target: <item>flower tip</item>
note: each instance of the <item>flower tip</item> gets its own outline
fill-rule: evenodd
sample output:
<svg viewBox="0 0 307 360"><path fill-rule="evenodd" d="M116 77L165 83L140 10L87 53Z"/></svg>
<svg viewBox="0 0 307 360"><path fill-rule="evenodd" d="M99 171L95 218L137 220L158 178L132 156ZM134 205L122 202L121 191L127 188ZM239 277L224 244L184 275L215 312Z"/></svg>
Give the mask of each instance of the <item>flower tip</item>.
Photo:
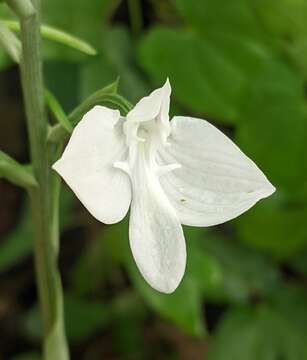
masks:
<svg viewBox="0 0 307 360"><path fill-rule="evenodd" d="M268 197L272 195L276 190L276 189L268 180L264 186L263 187L261 191L260 189L260 194L259 199L263 199Z"/></svg>
<svg viewBox="0 0 307 360"><path fill-rule="evenodd" d="M53 170L59 175L63 177L63 173L65 172L65 168L62 158L59 159L51 166L52 170Z"/></svg>
<svg viewBox="0 0 307 360"><path fill-rule="evenodd" d="M176 271L172 274L165 274L156 278L147 275L141 272L144 278L151 287L157 291L161 293L168 294L174 293L179 286L184 276L185 270L185 264L186 266L185 262L183 266L181 266L177 267Z"/></svg>
<svg viewBox="0 0 307 360"><path fill-rule="evenodd" d="M161 89L164 91L164 95L165 93L168 97L170 95L172 88L171 90L171 85L168 77L167 77L165 82Z"/></svg>
<svg viewBox="0 0 307 360"><path fill-rule="evenodd" d="M168 281L161 283L153 285L154 284L150 284L154 289L161 293L167 294L171 294L174 293L180 284L181 283L181 279L178 281Z"/></svg>
<svg viewBox="0 0 307 360"><path fill-rule="evenodd" d="M276 190L276 189L270 182L267 187L267 196L271 196Z"/></svg>
<svg viewBox="0 0 307 360"><path fill-rule="evenodd" d="M58 169L59 160L57 161L51 166L52 170L57 171L55 172L59 172Z"/></svg>

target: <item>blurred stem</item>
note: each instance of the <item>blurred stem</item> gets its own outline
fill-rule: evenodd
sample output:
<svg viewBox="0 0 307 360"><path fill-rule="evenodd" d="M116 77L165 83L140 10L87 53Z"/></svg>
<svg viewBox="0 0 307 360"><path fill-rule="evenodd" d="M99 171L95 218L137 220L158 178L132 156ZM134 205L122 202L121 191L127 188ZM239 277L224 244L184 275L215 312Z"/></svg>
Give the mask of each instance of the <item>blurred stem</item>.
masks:
<svg viewBox="0 0 307 360"><path fill-rule="evenodd" d="M55 178L51 175L50 158L47 146L47 119L44 106L44 94L40 48L40 0L7 0L8 4L19 18L21 30L22 53L20 63L22 83L30 145L33 171L39 185L31 189L30 193L33 216L34 232L34 250L37 281L44 333L44 360L54 359L61 360L68 360L68 353L64 331L62 301L62 291L60 279L57 267L58 243L59 239L57 199L59 195L58 187L55 183Z"/></svg>
<svg viewBox="0 0 307 360"><path fill-rule="evenodd" d="M128 5L130 17L130 20L132 31L135 37L138 37L141 33L141 32L143 25L142 12L140 0L128 0Z"/></svg>

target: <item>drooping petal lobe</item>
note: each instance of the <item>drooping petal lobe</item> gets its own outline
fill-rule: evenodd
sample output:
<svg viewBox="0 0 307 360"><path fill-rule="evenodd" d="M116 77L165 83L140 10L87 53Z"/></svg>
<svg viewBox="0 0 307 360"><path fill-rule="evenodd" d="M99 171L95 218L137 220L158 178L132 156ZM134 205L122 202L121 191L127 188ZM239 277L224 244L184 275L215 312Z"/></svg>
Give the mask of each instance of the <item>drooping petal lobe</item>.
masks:
<svg viewBox="0 0 307 360"><path fill-rule="evenodd" d="M127 148L123 131L123 120L120 116L119 111L110 109L102 106L96 106L86 114L76 127L62 156L53 166L53 167L63 178L83 204L94 217L105 224L115 223L123 219L127 212L131 202L131 187L130 180L127 174L113 166L113 163L125 159L127 155Z"/></svg>
<svg viewBox="0 0 307 360"><path fill-rule="evenodd" d="M133 196L130 213L129 236L131 249L135 260L140 271L143 276L150 285L157 290L164 293L171 293L177 288L184 274L186 262L186 249L184 236L180 222L175 212L164 193L161 187L157 177L146 160L144 151L140 150L139 155L132 172L131 177L133 188Z"/></svg>
<svg viewBox="0 0 307 360"><path fill-rule="evenodd" d="M246 211L261 199L267 197L273 193L275 189L262 172L233 142L214 126L204 120L188 117L177 116L171 122L171 135L168 139L170 146L159 151L159 162L164 163L180 163L182 167L162 176L160 180L163 188L183 224L194 226L209 226L219 224L234 218Z"/></svg>

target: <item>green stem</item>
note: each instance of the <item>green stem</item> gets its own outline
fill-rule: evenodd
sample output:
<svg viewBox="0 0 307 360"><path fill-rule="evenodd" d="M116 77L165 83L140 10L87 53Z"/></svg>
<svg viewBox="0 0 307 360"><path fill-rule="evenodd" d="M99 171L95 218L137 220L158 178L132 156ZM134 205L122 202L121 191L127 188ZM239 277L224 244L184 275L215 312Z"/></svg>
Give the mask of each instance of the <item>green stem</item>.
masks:
<svg viewBox="0 0 307 360"><path fill-rule="evenodd" d="M128 5L130 17L130 20L132 31L135 37L137 37L141 34L142 26L143 28L143 23L141 7L140 0L128 0Z"/></svg>
<svg viewBox="0 0 307 360"><path fill-rule="evenodd" d="M19 18L21 29L22 53L20 64L23 91L27 120L33 171L39 186L31 189L30 193L34 224L34 248L36 272L44 335L44 360L54 359L61 360L68 360L68 353L64 331L63 318L63 308L62 291L59 274L57 268L58 242L59 233L57 223L57 218L55 206L58 195L57 186L53 186L54 180L51 173L50 161L51 161L47 146L47 119L44 106L44 93L40 47L40 0L7 0L8 5L14 10Z"/></svg>

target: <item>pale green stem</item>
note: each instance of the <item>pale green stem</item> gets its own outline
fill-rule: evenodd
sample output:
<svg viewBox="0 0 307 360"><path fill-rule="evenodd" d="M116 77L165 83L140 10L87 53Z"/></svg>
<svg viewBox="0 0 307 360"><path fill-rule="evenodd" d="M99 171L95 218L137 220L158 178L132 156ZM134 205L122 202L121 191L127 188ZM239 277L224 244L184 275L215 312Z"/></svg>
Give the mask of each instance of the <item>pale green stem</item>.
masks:
<svg viewBox="0 0 307 360"><path fill-rule="evenodd" d="M68 352L63 327L62 290L57 265L59 233L58 229L57 210L58 187L54 185L55 180L52 175L50 165L51 157L48 153L47 140L47 119L44 106L44 93L40 47L40 5L39 0L7 0L8 5L13 9L19 18L21 29L22 54L20 63L23 92L26 112L32 162L34 174L39 186L31 188L30 193L34 224L34 249L37 281L43 326L44 346L44 360L68 360Z"/></svg>

